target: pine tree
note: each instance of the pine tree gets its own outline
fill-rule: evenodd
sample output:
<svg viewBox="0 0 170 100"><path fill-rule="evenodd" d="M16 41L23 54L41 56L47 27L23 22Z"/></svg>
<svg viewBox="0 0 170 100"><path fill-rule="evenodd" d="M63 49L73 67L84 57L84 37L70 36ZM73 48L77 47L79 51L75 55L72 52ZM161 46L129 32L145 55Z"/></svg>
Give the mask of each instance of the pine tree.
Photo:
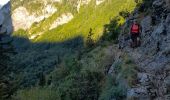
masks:
<svg viewBox="0 0 170 100"><path fill-rule="evenodd" d="M91 27L86 41L86 46L89 47L89 48L94 46L94 42L92 38L92 37L94 33L93 34L92 29Z"/></svg>

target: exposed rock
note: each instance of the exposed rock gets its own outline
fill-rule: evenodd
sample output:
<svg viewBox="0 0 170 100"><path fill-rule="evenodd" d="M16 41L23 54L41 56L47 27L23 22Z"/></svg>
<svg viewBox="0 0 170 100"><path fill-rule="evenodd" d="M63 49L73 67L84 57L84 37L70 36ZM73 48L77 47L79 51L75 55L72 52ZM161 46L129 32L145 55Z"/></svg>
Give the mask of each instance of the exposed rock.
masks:
<svg viewBox="0 0 170 100"><path fill-rule="evenodd" d="M54 0L52 1L61 3L63 1L61 0Z"/></svg>
<svg viewBox="0 0 170 100"><path fill-rule="evenodd" d="M89 2L92 0L78 0L77 3L77 10L79 13L81 6L89 4Z"/></svg>
<svg viewBox="0 0 170 100"><path fill-rule="evenodd" d="M16 9L13 13L12 17L14 26L14 30L16 31L21 28L23 29L27 29L31 26L33 22L32 19L30 20L31 17L29 17L29 14L27 10L25 9L27 8L21 7L20 7Z"/></svg>
<svg viewBox="0 0 170 100"><path fill-rule="evenodd" d="M162 0L155 0L153 3L154 8L155 7L159 7L163 5L164 1Z"/></svg>
<svg viewBox="0 0 170 100"><path fill-rule="evenodd" d="M2 12L2 9L0 12L0 17L1 15L0 20L0 25L2 25L4 21L4 16Z"/></svg>
<svg viewBox="0 0 170 100"><path fill-rule="evenodd" d="M2 28L1 33L7 32L5 33L10 34L13 32L13 27L12 23L11 14L10 16L11 10L10 3L7 3L7 4L3 6L0 10L0 25L2 25Z"/></svg>
<svg viewBox="0 0 170 100"><path fill-rule="evenodd" d="M90 4L88 3L92 0L80 0L82 5L86 4Z"/></svg>
<svg viewBox="0 0 170 100"><path fill-rule="evenodd" d="M77 3L77 10L79 13L81 6L89 4L92 0L78 0ZM104 0L96 0L96 5L100 5L102 3L106 1Z"/></svg>
<svg viewBox="0 0 170 100"><path fill-rule="evenodd" d="M163 50L163 54L167 55L166 56L170 55L170 47L166 47L164 51Z"/></svg>
<svg viewBox="0 0 170 100"><path fill-rule="evenodd" d="M133 99L132 100L136 98L136 100L145 100L143 99L148 100L149 100L147 89L145 87L141 87L139 88L133 88L129 90L128 89L127 95L128 100L129 99ZM142 97L142 99L138 99L141 97Z"/></svg>
<svg viewBox="0 0 170 100"><path fill-rule="evenodd" d="M141 25L143 29L143 33L142 31L143 34L141 35L147 34L148 30L149 32L151 28L151 18L152 17L148 16L146 17L141 21Z"/></svg>
<svg viewBox="0 0 170 100"><path fill-rule="evenodd" d="M141 84L146 86L146 85L150 84L148 83L150 79L149 80L149 75L146 73L138 73L138 79Z"/></svg>
<svg viewBox="0 0 170 100"><path fill-rule="evenodd" d="M43 11L45 13L40 16L36 16L35 14L31 15L29 13L26 8L22 7L17 7L19 8L15 9L12 15L14 30L15 31L16 31L21 28L23 29L27 29L31 27L31 25L35 22L39 22L46 18L47 18L56 12L57 10L56 8L50 5L47 5Z"/></svg>
<svg viewBox="0 0 170 100"><path fill-rule="evenodd" d="M60 25L66 24L67 23L73 19L75 17L70 13L67 13L63 14L55 20L53 24L51 25L50 29L52 29L58 27Z"/></svg>
<svg viewBox="0 0 170 100"><path fill-rule="evenodd" d="M164 81L168 90L170 91L170 76L166 77Z"/></svg>
<svg viewBox="0 0 170 100"><path fill-rule="evenodd" d="M38 37L39 36L40 36L44 33L42 32L40 33L34 34L29 37L30 40L32 40Z"/></svg>
<svg viewBox="0 0 170 100"><path fill-rule="evenodd" d="M96 0L96 5L99 5L105 1L106 0Z"/></svg>

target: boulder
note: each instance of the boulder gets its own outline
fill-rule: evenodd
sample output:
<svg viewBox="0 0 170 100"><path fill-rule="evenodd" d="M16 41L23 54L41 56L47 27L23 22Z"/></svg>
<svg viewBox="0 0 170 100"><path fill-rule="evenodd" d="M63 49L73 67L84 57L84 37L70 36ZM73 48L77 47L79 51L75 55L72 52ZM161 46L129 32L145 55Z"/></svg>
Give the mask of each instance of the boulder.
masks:
<svg viewBox="0 0 170 100"><path fill-rule="evenodd" d="M163 6L164 2L163 0L155 0L153 3L153 7L158 7Z"/></svg>
<svg viewBox="0 0 170 100"><path fill-rule="evenodd" d="M149 75L146 73L138 73L137 78L138 76L138 79L141 84L141 85L145 86L149 85Z"/></svg>
<svg viewBox="0 0 170 100"><path fill-rule="evenodd" d="M128 90L127 95L127 99L129 100L133 100L135 97L135 100L143 100L141 99L145 100L143 99L148 100L150 100L148 95L147 88L145 87L136 87L138 88L133 88Z"/></svg>

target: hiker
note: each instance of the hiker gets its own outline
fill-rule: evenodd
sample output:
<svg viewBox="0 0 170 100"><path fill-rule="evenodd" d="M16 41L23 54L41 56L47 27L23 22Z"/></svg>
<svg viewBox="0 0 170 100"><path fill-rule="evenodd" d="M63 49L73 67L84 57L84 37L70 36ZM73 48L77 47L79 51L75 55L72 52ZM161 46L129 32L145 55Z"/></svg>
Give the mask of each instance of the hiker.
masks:
<svg viewBox="0 0 170 100"><path fill-rule="evenodd" d="M130 32L132 43L131 41L131 46L132 48L140 46L140 40L141 26L136 22L138 21L134 20L132 26L131 24Z"/></svg>

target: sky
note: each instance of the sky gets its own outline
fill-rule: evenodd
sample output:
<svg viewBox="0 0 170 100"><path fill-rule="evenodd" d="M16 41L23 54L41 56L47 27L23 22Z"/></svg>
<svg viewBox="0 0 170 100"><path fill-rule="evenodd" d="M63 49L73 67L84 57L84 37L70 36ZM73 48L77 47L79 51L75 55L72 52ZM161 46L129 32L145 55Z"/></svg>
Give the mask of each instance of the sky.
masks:
<svg viewBox="0 0 170 100"><path fill-rule="evenodd" d="M0 0L0 6L2 6L6 4L7 3L9 3L7 2L11 0Z"/></svg>

